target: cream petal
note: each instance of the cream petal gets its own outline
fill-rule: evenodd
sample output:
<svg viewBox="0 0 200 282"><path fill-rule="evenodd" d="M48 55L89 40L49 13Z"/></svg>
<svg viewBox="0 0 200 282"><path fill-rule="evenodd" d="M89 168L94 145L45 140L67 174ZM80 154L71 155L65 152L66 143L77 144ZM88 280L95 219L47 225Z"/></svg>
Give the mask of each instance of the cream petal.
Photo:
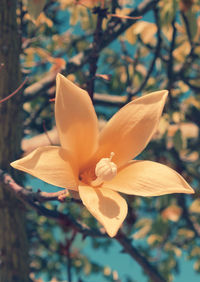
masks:
<svg viewBox="0 0 200 282"><path fill-rule="evenodd" d="M30 174L50 184L58 186L64 188L72 189L73 190L77 190L78 182L78 171L75 166L71 157L68 152L60 147L54 146L46 146L44 147L40 147L35 150L25 157L21 159L15 161L11 163L11 166L15 168Z"/></svg>
<svg viewBox="0 0 200 282"><path fill-rule="evenodd" d="M113 180L104 183L103 186L105 188L131 195L148 196L157 196L174 193L182 193L191 194L195 192L190 186L183 178L183 177L174 170L162 164L150 161L132 161L121 169Z"/></svg>
<svg viewBox="0 0 200 282"><path fill-rule="evenodd" d="M56 122L61 144L62 147L71 151L78 164L80 169L81 169L97 149L98 131L98 122L96 114L90 98L86 91L83 90L74 84L66 78L58 73L56 81L56 89L55 112Z"/></svg>
<svg viewBox="0 0 200 282"><path fill-rule="evenodd" d="M114 237L119 229L127 214L127 204L125 200L116 192L102 188L98 189L90 187L91 186L79 186L79 193L84 205L86 206L89 211L104 227L106 231L110 237Z"/></svg>
<svg viewBox="0 0 200 282"><path fill-rule="evenodd" d="M150 140L157 126L167 97L168 91L164 90L151 93L135 100L129 103L125 106L111 118L102 131L101 130L99 141L99 148L94 162L99 159L105 157L109 157L111 152L116 153L112 160L119 168L139 154L146 146Z"/></svg>

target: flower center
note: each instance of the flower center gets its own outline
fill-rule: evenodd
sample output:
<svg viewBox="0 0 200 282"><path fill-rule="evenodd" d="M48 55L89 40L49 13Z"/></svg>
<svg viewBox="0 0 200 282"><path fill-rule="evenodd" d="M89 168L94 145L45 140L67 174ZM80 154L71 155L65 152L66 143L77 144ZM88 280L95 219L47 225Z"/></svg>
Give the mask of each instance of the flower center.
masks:
<svg viewBox="0 0 200 282"><path fill-rule="evenodd" d="M113 179L116 176L117 172L117 165L113 162L111 161L114 155L116 155L112 151L109 158L103 158L97 163L95 168L93 167L90 168L84 171L80 176L80 180L85 183L94 187L100 186L104 181L109 181Z"/></svg>
<svg viewBox="0 0 200 282"><path fill-rule="evenodd" d="M96 165L95 170L95 174L97 178L91 182L91 185L95 187L100 185L105 181L109 181L113 179L116 176L117 172L117 167L115 163L111 161L114 155L114 151L113 153L112 151L109 158L102 158Z"/></svg>

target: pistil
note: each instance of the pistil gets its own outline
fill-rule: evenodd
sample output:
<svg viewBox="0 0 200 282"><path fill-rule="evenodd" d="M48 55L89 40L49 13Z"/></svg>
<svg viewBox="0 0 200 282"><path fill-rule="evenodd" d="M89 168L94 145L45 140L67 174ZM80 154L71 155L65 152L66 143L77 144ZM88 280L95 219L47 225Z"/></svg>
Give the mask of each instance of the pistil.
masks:
<svg viewBox="0 0 200 282"><path fill-rule="evenodd" d="M97 178L91 182L91 185L94 187L100 186L105 181L109 181L111 180L116 176L117 172L117 167L115 163L111 161L114 155L116 155L112 151L109 158L103 158L96 164L95 173Z"/></svg>

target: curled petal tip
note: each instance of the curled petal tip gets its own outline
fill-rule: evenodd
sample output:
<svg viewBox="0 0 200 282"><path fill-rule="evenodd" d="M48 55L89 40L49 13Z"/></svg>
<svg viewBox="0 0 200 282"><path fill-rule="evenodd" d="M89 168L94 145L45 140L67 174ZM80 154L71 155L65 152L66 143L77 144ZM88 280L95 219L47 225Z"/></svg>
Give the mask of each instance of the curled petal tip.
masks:
<svg viewBox="0 0 200 282"><path fill-rule="evenodd" d="M164 92L164 96L166 96L167 98L169 91L167 90L163 90Z"/></svg>
<svg viewBox="0 0 200 282"><path fill-rule="evenodd" d="M61 79L64 78L65 78L62 74L58 73L56 76L56 85L58 89L58 84L59 84Z"/></svg>
<svg viewBox="0 0 200 282"><path fill-rule="evenodd" d="M185 193L190 194L195 194L195 190L191 187L189 185L187 192L183 192Z"/></svg>
<svg viewBox="0 0 200 282"><path fill-rule="evenodd" d="M58 78L62 77L62 74L61 73L57 73L56 78Z"/></svg>

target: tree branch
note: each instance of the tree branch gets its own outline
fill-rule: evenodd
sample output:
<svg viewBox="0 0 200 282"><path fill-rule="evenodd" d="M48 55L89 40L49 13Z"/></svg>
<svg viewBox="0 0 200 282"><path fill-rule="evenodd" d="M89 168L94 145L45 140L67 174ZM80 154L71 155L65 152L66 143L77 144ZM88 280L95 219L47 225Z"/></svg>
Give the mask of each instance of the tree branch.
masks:
<svg viewBox="0 0 200 282"><path fill-rule="evenodd" d="M145 257L139 253L137 249L133 246L128 238L122 232L118 232L118 233L115 238L118 242L123 248L125 252L129 254L143 269L144 271L149 277L152 281L159 282L164 282L166 281L160 274L157 269L150 264L146 257Z"/></svg>
<svg viewBox="0 0 200 282"><path fill-rule="evenodd" d="M167 88L169 91L169 97L171 101L171 90L173 86L174 81L174 77L173 58L173 52L175 48L175 41L177 33L176 24L175 26L176 20L175 16L172 21L172 26L173 30L171 42L170 47L169 53L169 57L167 65L167 71L168 83Z"/></svg>
<svg viewBox="0 0 200 282"><path fill-rule="evenodd" d="M41 205L35 202L44 202L50 200L57 200L60 192L56 193L36 192L36 193L29 191L16 183L15 182L10 175L7 174L0 170L0 182L3 182L6 186L9 189L16 194L17 197L34 209L40 214L52 219L59 221L60 224L69 225L73 230L82 234L84 238L88 236L95 237L100 237L109 239L108 235L104 232L96 229L90 229L84 225L84 226L79 222L72 218L70 214L64 214L58 211L54 210L50 210ZM127 238L125 234L119 231L115 238L116 240L123 248L143 269L150 278L155 282L165 282L166 280L162 277L154 266L150 264L146 257L140 254L138 250L132 245L132 241Z"/></svg>
<svg viewBox="0 0 200 282"><path fill-rule="evenodd" d="M103 20L106 16L106 9L98 7L98 8L95 9L94 13L98 14L97 15L97 22L92 45L92 49L90 54L89 65L89 78L87 84L87 89L88 93L91 98L92 102L93 100L94 89L95 83L95 77L97 69L97 64L99 57L100 54L99 49L100 44L101 46L102 38L103 38L102 35L103 34L102 25Z"/></svg>

